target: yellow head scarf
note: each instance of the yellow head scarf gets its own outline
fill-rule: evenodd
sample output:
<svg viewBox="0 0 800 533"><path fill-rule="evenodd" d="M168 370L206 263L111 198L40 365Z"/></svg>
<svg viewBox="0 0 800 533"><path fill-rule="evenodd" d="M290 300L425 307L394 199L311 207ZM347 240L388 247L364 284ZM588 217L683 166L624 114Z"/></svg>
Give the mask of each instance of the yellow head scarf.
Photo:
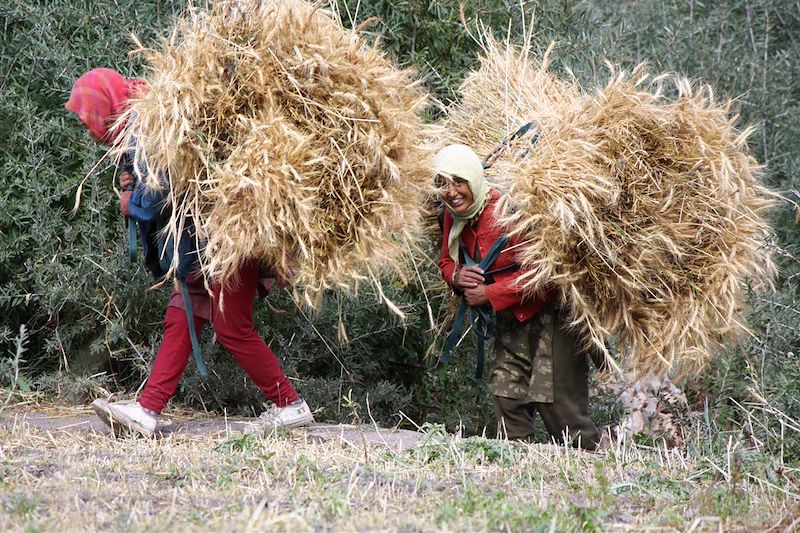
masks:
<svg viewBox="0 0 800 533"><path fill-rule="evenodd" d="M456 263L458 262L459 242L460 236L465 226L482 212L490 195L490 188L485 180L481 161L472 149L462 144L454 144L446 147L438 152L433 161L433 168L435 175L442 175L452 179L456 177L466 180L473 195L473 203L465 214L461 215L456 213L445 200L445 205L453 218L453 223L448 238L448 244L450 256Z"/></svg>

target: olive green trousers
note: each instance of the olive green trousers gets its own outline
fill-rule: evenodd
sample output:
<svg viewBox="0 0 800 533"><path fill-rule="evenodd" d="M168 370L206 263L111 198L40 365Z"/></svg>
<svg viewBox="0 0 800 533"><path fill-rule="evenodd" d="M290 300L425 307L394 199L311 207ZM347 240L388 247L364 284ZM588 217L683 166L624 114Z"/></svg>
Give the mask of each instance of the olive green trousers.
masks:
<svg viewBox="0 0 800 533"><path fill-rule="evenodd" d="M490 379L490 388L494 396L494 407L499 426L499 435L510 439L532 441L534 437L534 416L538 412L551 439L560 444L565 442L593 451L600 439L600 432L589 416L588 383L588 357L576 334L565 327L564 315L557 307L548 307L522 325L509 313L497 313L497 335ZM512 367L511 373L503 369ZM527 380L528 390L523 385Z"/></svg>

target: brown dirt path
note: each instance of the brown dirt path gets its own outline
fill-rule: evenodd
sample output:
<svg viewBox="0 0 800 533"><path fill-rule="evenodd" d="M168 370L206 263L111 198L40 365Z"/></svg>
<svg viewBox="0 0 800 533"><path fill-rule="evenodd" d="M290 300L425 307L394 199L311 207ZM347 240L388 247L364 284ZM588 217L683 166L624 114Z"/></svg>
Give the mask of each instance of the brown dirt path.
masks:
<svg viewBox="0 0 800 533"><path fill-rule="evenodd" d="M4 411L0 416L0 427L10 430L24 425L45 432L97 432L112 435L111 429L102 422L89 408L49 407L43 411L39 409L25 410L16 409ZM307 427L297 428L293 431L305 431L311 438L323 441L333 441L360 447L366 444L385 447L398 451L415 447L420 444L421 433L402 429L389 429L371 425L347 425L316 423ZM175 414L162 416L156 438L163 438L172 434L184 434L197 436L226 434L234 435L243 433L255 420L254 418L216 416L188 411Z"/></svg>

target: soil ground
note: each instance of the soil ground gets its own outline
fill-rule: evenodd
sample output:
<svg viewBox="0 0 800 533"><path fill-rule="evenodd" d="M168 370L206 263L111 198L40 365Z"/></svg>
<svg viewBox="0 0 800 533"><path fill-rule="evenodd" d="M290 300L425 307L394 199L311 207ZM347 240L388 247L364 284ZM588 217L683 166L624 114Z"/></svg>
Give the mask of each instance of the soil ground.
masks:
<svg viewBox="0 0 800 533"><path fill-rule="evenodd" d="M397 428L389 429L366 425L362 426L317 423L294 430L304 432L312 439L323 441L334 441L360 447L364 444L383 446L398 451L416 447L422 434L412 431ZM16 411L0 414L0 427L11 430L20 425L47 432L94 432L112 435L112 431L89 407L69 409L65 412L36 412ZM155 438L163 438L169 435L213 436L218 437L243 433L255 423L254 418L216 416L187 412L162 417Z"/></svg>

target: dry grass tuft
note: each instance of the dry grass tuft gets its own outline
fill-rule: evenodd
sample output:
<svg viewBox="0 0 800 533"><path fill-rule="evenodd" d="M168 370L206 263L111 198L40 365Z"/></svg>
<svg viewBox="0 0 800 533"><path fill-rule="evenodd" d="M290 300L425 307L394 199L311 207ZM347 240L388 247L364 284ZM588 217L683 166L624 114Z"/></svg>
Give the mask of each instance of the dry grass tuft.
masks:
<svg viewBox="0 0 800 533"><path fill-rule="evenodd" d="M519 51L498 46L487 38L481 70L472 74L462 86L463 106L455 108L446 125L460 139L484 151L523 122L532 121L539 127L539 140L526 157L518 158L512 149L494 165L494 172L509 179L509 207L504 222L530 238L518 249L519 261L528 272L522 278L526 288L536 292L551 282L560 288L574 326L584 332L588 343L604 348L610 339L618 340L624 365L640 375L699 370L707 363L715 348L746 330L743 315L747 286L760 290L771 285L775 270L765 243L770 229L764 218L775 197L758 182L762 169L746 145L751 130L737 131L730 101L718 102L710 87L696 85L676 76L649 77L643 65L628 73L612 69L609 84L591 94L582 94L577 85L557 80L546 72L547 56L536 68L529 60L528 46Z"/></svg>
<svg viewBox="0 0 800 533"><path fill-rule="evenodd" d="M174 209L169 234L179 234L182 220L191 220L206 243L201 264L206 275L225 283L245 260L256 260L273 267L279 276L290 280L307 303L317 305L323 289L355 290L362 281L375 283L382 273L404 274L407 248L420 225L420 208L429 189L428 150L422 143L425 129L420 117L428 98L410 70L397 69L381 52L341 25L337 15L301 0L210 2L208 9L190 8L158 50L140 49L150 67L149 91L130 107L136 117L137 159L146 158L152 175L167 175Z"/></svg>

